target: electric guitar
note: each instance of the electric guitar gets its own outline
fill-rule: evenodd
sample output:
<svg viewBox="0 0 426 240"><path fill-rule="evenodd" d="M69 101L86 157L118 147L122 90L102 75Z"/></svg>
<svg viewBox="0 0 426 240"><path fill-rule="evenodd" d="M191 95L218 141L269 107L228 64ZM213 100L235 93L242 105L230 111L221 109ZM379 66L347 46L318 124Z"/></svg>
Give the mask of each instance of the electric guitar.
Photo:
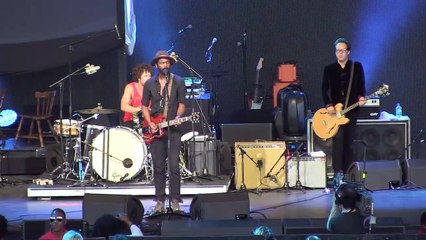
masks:
<svg viewBox="0 0 426 240"><path fill-rule="evenodd" d="M165 132L164 128L166 128L169 126L174 126L180 124L184 122L191 121L195 123L199 121L199 112L195 112L190 115L191 116L181 117L182 118L166 121L164 121L165 119L163 114L160 114L155 117L151 117L151 121L157 125L157 130L156 132L152 132L150 127L149 126L148 122L144 120L142 124L142 133L144 141L148 144L152 143L154 139L158 138L162 138L165 134Z"/></svg>
<svg viewBox="0 0 426 240"><path fill-rule="evenodd" d="M313 117L312 122L312 127L314 131L317 136L323 139L328 139L334 137L337 133L340 126L349 123L349 119L345 117L345 114L359 106L359 102L357 102L342 110L343 104L339 103L335 105L335 109L336 113L334 114L329 114L326 108L322 108L316 111ZM365 101L375 96L382 96L389 95L389 86L383 83L378 90L371 94L365 97Z"/></svg>
<svg viewBox="0 0 426 240"><path fill-rule="evenodd" d="M261 109L263 101L263 93L260 97L260 95L259 91L263 91L263 88L260 84L259 86L260 70L262 69L263 65L264 58L261 57L258 62L256 69L256 77L254 91L253 98L250 105L250 109Z"/></svg>

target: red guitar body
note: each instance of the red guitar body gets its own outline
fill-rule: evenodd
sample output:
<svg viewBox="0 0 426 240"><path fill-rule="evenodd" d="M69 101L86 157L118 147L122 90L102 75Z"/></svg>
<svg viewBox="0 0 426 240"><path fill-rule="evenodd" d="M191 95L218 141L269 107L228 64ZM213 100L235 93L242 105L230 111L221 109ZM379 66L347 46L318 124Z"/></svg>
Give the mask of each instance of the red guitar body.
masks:
<svg viewBox="0 0 426 240"><path fill-rule="evenodd" d="M163 128L159 128L156 132L151 132L151 130L148 123L145 121L143 121L142 124L142 128L143 138L145 142L145 143L150 144L157 138L162 138L165 134L165 132ZM157 126L162 122L166 119L165 118L163 114L160 114L155 117L151 117L151 121L157 125Z"/></svg>

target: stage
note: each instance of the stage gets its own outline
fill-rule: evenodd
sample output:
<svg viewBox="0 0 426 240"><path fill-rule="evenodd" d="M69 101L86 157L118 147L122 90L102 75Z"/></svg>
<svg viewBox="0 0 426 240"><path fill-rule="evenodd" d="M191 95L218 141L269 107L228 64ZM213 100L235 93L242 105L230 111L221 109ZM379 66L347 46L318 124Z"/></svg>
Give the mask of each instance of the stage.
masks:
<svg viewBox="0 0 426 240"><path fill-rule="evenodd" d="M45 164L46 149L40 148L35 144L20 143L13 149L13 140L9 138L3 151L2 173L13 170L11 174L3 174L4 180L1 184L0 197L1 212L9 221L9 229L13 240L18 238L24 230L22 226L27 226L27 235L30 224L45 224L52 209L57 207L62 208L66 211L68 219L79 222L83 220L83 203L85 194L123 195L133 196L140 200L145 210L145 215L142 225L143 230L147 235L178 236L184 236L183 231L191 232L197 234L215 236L219 234L230 236L249 236L252 228L260 224L268 226L277 231L277 235L292 233L300 234L313 233L326 233L324 225L333 201L333 194L326 191L322 188L312 189L306 188L300 189L288 188L265 189L260 191L250 190L248 194L249 213L247 217L253 220L237 220L229 219L225 221L206 220L190 223L188 217L182 217L152 220L149 216L156 204L153 200L154 190L153 184L137 177L129 181L114 183L102 181L93 182L87 181L82 182L60 179L49 181L49 174L41 164ZM377 229L399 233L412 234L418 227L421 213L425 211L426 189L412 185L383 190L375 190L371 192L374 203L373 213L378 219ZM222 198L224 209L216 209L220 211L228 211L240 206L228 200L228 195L234 188L231 176L227 175L211 176L207 179L199 178L182 180L183 209L189 216L191 212L190 207L194 197L206 194L224 194ZM27 170L32 167L32 174L24 174L20 171ZM34 185L35 180L40 182ZM32 238L26 235L27 240ZM38 163L38 167L32 166Z"/></svg>

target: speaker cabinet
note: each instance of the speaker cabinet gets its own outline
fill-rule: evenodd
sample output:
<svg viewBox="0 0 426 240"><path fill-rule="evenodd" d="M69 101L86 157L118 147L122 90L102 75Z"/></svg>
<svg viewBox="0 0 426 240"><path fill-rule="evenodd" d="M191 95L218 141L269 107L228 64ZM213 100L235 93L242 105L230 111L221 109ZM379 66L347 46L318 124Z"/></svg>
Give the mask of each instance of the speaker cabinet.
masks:
<svg viewBox="0 0 426 240"><path fill-rule="evenodd" d="M83 200L83 220L89 224L89 225L93 225L97 219L105 214L109 214L116 215L120 213L126 213L131 221L136 224L141 224L144 213L144 208L141 202L138 198L132 196L122 195L116 195L94 194L85 194Z"/></svg>
<svg viewBox="0 0 426 240"><path fill-rule="evenodd" d="M364 151L365 151L365 160L392 160L401 157L407 159L411 158L410 137L410 120L397 121L379 120L370 119L372 120L358 119L355 139L361 140L365 143L365 147L360 143L354 143L354 159L360 161L364 160ZM333 173L332 162L332 148L333 146L332 139L324 140L317 137L313 131L312 126L312 121L310 118L307 123L308 139L308 152L317 151L324 151L327 158L327 173Z"/></svg>
<svg viewBox="0 0 426 240"><path fill-rule="evenodd" d="M191 218L194 220L208 220L231 219L245 219L249 216L250 208L249 203L248 192L244 191L245 192L232 192L226 193L208 194L198 195L194 197L191 203L190 210Z"/></svg>
<svg viewBox="0 0 426 240"><path fill-rule="evenodd" d="M252 141L261 140L270 141L273 139L272 132L272 123L238 123L234 124L221 124L222 140L224 142L226 142L233 146L235 142Z"/></svg>
<svg viewBox="0 0 426 240"><path fill-rule="evenodd" d="M365 151L365 160L393 160L401 157L407 159L411 158L410 139L410 120L400 121L374 120L358 120L357 123L356 139L361 140L365 143L365 147L361 144L356 144L354 150L355 160L364 160L364 149Z"/></svg>
<svg viewBox="0 0 426 240"><path fill-rule="evenodd" d="M219 171L219 167L217 163L217 152L218 154L217 145L217 140L208 140L202 142L198 141L192 142L194 141L189 141L186 143L187 149L186 148L188 158L187 159L188 163L188 167L191 172L196 172L197 175L202 175L205 173L204 170L207 170L208 174L213 175L218 175Z"/></svg>
<svg viewBox="0 0 426 240"><path fill-rule="evenodd" d="M403 182L408 185L413 185L417 187L426 187L426 159L405 159L402 161L403 175Z"/></svg>
<svg viewBox="0 0 426 240"><path fill-rule="evenodd" d="M327 176L333 177L334 173L334 170L332 164L332 151L333 143L332 139L329 139L325 140L320 138L313 132L312 123L312 119L308 119L307 124L307 131L308 139L307 137L308 149L308 153L319 151L323 151L325 153L326 157L326 170Z"/></svg>
<svg viewBox="0 0 426 240"><path fill-rule="evenodd" d="M270 142L235 142L235 169L234 180L236 189L241 189L243 184L244 184L247 189L268 189L281 187L284 185L285 179L284 162L285 162L283 154L286 148L285 142L272 141Z"/></svg>
<svg viewBox="0 0 426 240"><path fill-rule="evenodd" d="M322 188L326 187L326 161L325 157L318 157L304 156L302 157L295 157L289 160L287 164L288 170L288 180L291 187L295 186L298 179L298 175L302 186L312 188Z"/></svg>
<svg viewBox="0 0 426 240"><path fill-rule="evenodd" d="M162 224L161 237L182 237L186 237L190 239L205 239L203 237L208 237L208 239L264 239L264 236L252 236L252 230L261 226L265 226L271 229L275 236L282 236L282 221L277 219L268 220L266 219L247 219L245 220L215 220L193 221L163 221ZM235 238L231 237L235 236Z"/></svg>
<svg viewBox="0 0 426 240"><path fill-rule="evenodd" d="M377 160L373 161L365 161L365 170L367 174L365 181L365 185L367 189L375 190L384 189L389 189L391 185L396 186L402 184L402 171L399 160ZM348 180L360 182L364 168L364 162L359 162L355 162L349 167L347 176Z"/></svg>

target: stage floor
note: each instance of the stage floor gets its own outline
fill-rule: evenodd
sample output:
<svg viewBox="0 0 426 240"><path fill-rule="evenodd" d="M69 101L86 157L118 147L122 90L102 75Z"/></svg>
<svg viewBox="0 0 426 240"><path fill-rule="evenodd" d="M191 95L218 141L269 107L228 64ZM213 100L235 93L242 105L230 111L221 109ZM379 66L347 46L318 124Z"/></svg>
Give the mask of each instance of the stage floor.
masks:
<svg viewBox="0 0 426 240"><path fill-rule="evenodd" d="M140 199L145 209L145 213L151 212L155 204L153 200L154 190L152 184L141 181L132 181L120 183L99 183L96 187L91 184L73 186L73 182L69 181L57 182L51 186L43 186L32 184L33 180L42 177L38 175L9 175L2 176L10 180L0 183L0 203L1 209L0 214L4 215L9 221L11 231L16 233L21 231L23 221L48 219L51 210L58 207L65 210L69 219L82 219L83 214L82 207L84 193L118 194L133 195ZM333 200L333 195L321 189L293 189L287 190L278 189L261 191L257 193L249 192L250 217L256 219L327 219ZM426 209L425 203L426 195L426 188L400 188L392 190L379 190L371 192L374 202L374 215L380 218L401 218L406 228L408 233L412 232L419 226L420 216ZM186 213L190 213L190 205L193 198L197 194L220 193L231 191L231 176L221 176L219 177L212 177L212 181L201 179L201 183L186 180L182 183L183 209ZM38 146L24 148L36 156L36 152L44 152ZM13 151L17 149L3 149L3 154L8 151ZM6 145L10 145L9 140Z"/></svg>

